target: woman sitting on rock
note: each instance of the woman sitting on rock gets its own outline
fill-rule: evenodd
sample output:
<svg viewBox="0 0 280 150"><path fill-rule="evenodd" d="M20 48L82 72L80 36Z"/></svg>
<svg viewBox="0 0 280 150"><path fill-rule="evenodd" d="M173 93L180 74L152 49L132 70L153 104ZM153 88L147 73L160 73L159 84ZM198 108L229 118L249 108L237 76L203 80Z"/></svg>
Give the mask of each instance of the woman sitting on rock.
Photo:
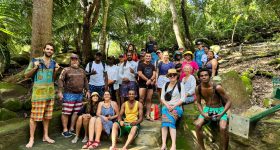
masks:
<svg viewBox="0 0 280 150"><path fill-rule="evenodd" d="M77 142L79 138L80 130L83 124L85 135L82 141L84 143L88 141L88 128L89 122L94 122L96 118L97 107L100 100L99 94L97 92L93 92L91 95L91 99L86 103L78 113L78 118L76 124L76 134L75 138L70 142L74 143L78 143Z"/></svg>
<svg viewBox="0 0 280 150"><path fill-rule="evenodd" d="M183 70L185 74L185 77L182 78L182 82L184 86L185 90L185 103L187 104L193 102L195 98L195 94L196 80L195 78L191 73L193 70L192 66L191 66L187 64L187 65L184 66Z"/></svg>
<svg viewBox="0 0 280 150"><path fill-rule="evenodd" d="M83 149L90 149L99 147L101 144L100 139L102 131L103 129L108 136L110 135L113 124L118 116L119 112L119 110L118 106L116 102L111 100L111 96L109 91L105 91L103 97L104 101L100 102L98 105L96 116L97 116L95 122L90 122L89 127L89 140L86 145L83 146ZM93 136L95 132L95 141L93 141Z"/></svg>
<svg viewBox="0 0 280 150"><path fill-rule="evenodd" d="M168 72L167 77L169 78L170 82L168 82L163 86L161 96L161 101L164 105L162 108L162 145L161 150L165 150L166 148L166 141L168 132L168 128L169 130L172 142L172 146L171 146L170 150L176 150L176 121L177 121L179 117L181 117L183 113L182 106L181 106L185 98L185 94L184 85L178 81L178 75L176 69L169 69Z"/></svg>
<svg viewBox="0 0 280 150"><path fill-rule="evenodd" d="M208 59L205 65L204 64L204 68L206 68L210 71L212 72L211 78L212 77L213 79L213 77L218 75L218 62L216 58L215 60L214 53L213 51L210 51L207 53L207 57Z"/></svg>

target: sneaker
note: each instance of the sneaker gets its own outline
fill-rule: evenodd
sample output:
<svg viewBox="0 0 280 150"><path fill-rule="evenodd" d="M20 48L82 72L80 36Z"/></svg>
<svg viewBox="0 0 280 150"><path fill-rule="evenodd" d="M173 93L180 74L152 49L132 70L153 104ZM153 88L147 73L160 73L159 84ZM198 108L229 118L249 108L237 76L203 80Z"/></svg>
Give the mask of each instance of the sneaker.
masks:
<svg viewBox="0 0 280 150"><path fill-rule="evenodd" d="M74 130L69 130L69 134L74 135L76 135Z"/></svg>
<svg viewBox="0 0 280 150"><path fill-rule="evenodd" d="M79 139L78 136L75 136L73 140L71 141L73 144L77 143L78 139Z"/></svg>
<svg viewBox="0 0 280 150"><path fill-rule="evenodd" d="M88 137L86 135L82 141L82 143L86 143L88 141Z"/></svg>
<svg viewBox="0 0 280 150"><path fill-rule="evenodd" d="M72 134L71 134L67 131L63 132L62 131L62 136L65 136L63 137L68 138L72 136Z"/></svg>

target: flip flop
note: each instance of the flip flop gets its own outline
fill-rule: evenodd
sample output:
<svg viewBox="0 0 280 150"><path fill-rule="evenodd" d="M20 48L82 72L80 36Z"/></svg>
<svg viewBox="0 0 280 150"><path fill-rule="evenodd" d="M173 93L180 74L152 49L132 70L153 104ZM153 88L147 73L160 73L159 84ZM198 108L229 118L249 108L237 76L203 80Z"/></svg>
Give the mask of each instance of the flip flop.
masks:
<svg viewBox="0 0 280 150"><path fill-rule="evenodd" d="M88 147L90 147L93 143L93 141L89 141L81 148L84 149L88 149Z"/></svg>
<svg viewBox="0 0 280 150"><path fill-rule="evenodd" d="M89 149L95 149L99 147L100 145L101 147L101 142L94 141L88 148Z"/></svg>
<svg viewBox="0 0 280 150"><path fill-rule="evenodd" d="M49 138L48 140L44 139L42 141L47 143L50 144L54 144L56 142L54 140Z"/></svg>
<svg viewBox="0 0 280 150"><path fill-rule="evenodd" d="M145 119L149 121L153 121L153 120L149 115L145 115Z"/></svg>

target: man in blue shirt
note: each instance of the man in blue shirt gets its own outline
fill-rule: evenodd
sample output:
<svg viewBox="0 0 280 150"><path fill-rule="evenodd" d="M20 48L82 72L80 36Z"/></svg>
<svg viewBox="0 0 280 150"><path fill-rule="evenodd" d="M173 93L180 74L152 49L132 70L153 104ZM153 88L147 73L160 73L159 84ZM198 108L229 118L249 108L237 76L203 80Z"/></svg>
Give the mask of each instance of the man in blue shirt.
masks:
<svg viewBox="0 0 280 150"><path fill-rule="evenodd" d="M200 70L202 68L203 62L201 60L203 54L205 54L205 52L203 48L203 43L199 41L196 43L197 48L195 52L194 53L194 60L198 65Z"/></svg>
<svg viewBox="0 0 280 150"><path fill-rule="evenodd" d="M146 52L150 53L154 52L154 46L157 46L157 42L154 40L152 36L147 37L149 38L149 40L146 44L146 49L145 47Z"/></svg>

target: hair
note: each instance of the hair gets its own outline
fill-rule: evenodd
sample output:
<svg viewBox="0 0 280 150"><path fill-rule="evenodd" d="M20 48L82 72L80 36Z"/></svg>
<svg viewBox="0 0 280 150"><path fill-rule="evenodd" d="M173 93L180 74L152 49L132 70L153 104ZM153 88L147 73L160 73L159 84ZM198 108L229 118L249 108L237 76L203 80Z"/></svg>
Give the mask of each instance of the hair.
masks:
<svg viewBox="0 0 280 150"><path fill-rule="evenodd" d="M108 92L110 95L111 97L111 94L109 90L105 90L102 98L104 101L104 96L105 92Z"/></svg>
<svg viewBox="0 0 280 150"><path fill-rule="evenodd" d="M151 53L147 52L145 53L145 57L147 54L151 55Z"/></svg>
<svg viewBox="0 0 280 150"><path fill-rule="evenodd" d="M210 50L209 49L208 54L210 52L214 55L215 55L214 51Z"/></svg>
<svg viewBox="0 0 280 150"><path fill-rule="evenodd" d="M186 68L190 68L191 70L192 71L193 71L193 67L190 65L188 64L183 67L183 72L185 69Z"/></svg>
<svg viewBox="0 0 280 150"><path fill-rule="evenodd" d="M55 47L53 43L48 42L48 43L45 44L43 48L44 49L45 49L47 45L54 47L52 48L55 49Z"/></svg>
<svg viewBox="0 0 280 150"><path fill-rule="evenodd" d="M203 68L199 70L197 74L199 78L201 73L202 72L207 72L210 78L212 74L211 71L205 68Z"/></svg>
<svg viewBox="0 0 280 150"><path fill-rule="evenodd" d="M92 95L91 98L86 101L89 101L85 104L86 106L85 105L86 109L86 113L92 113L90 112L96 113L97 112L97 108L99 103L101 100L101 99L98 95L98 101L93 105L92 99Z"/></svg>
<svg viewBox="0 0 280 150"><path fill-rule="evenodd" d="M169 56L169 55L168 51L163 51L162 53L163 55L166 54Z"/></svg>

